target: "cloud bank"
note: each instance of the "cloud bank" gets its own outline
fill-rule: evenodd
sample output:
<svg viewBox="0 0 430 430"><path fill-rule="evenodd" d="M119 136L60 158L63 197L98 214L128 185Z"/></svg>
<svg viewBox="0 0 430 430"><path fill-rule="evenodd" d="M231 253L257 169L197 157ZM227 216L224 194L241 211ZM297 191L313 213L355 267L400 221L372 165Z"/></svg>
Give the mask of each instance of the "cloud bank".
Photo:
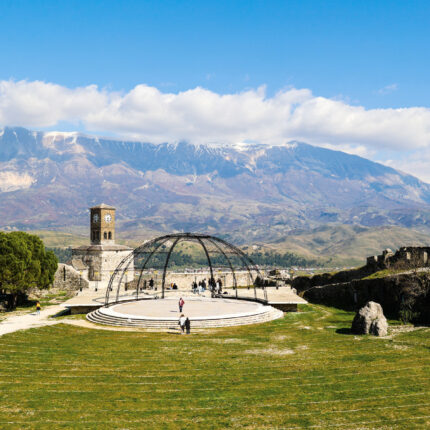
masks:
<svg viewBox="0 0 430 430"><path fill-rule="evenodd" d="M94 85L70 89L60 85L38 81L9 81L0 81L0 124L36 128L53 128L63 122L75 124L88 133L108 134L123 138L135 139L157 143L161 142L185 140L196 143L258 142L268 144L274 144L292 140L301 140L313 144L337 148L365 155L374 154L381 151L415 151L430 148L430 109L423 107L392 109L367 109L338 100L315 96L307 89L288 88L268 98L264 87L231 94L219 94L200 87L177 93L162 92L157 88L145 85L138 85L128 92L122 93L101 89Z"/></svg>

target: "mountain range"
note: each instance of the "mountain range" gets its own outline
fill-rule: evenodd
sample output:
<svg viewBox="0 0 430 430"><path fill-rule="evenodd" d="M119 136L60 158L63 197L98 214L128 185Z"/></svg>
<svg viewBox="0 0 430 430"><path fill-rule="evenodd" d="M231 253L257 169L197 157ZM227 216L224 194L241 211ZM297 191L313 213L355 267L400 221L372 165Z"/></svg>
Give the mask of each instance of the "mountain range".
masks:
<svg viewBox="0 0 430 430"><path fill-rule="evenodd" d="M430 225L430 186L410 175L360 157L299 142L290 142L272 146L247 143L213 146L192 144L185 142L156 144L91 137L76 133L31 131L23 128L6 127L0 133L0 229L46 229L82 232L88 228L88 207L103 202L117 207L118 228L124 232L141 232L202 231L231 238L239 243L278 242L289 235L328 225L353 225L369 227L394 226L427 230Z"/></svg>

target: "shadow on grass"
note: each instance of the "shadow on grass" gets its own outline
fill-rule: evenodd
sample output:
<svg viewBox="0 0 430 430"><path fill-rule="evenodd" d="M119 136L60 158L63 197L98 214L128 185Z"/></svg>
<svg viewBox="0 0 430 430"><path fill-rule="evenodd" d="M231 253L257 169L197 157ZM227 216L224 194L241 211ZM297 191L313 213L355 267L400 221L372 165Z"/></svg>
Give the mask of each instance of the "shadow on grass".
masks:
<svg viewBox="0 0 430 430"><path fill-rule="evenodd" d="M340 329L336 329L336 333L340 334L349 335L354 335L356 334L351 331L351 328L338 328Z"/></svg>
<svg viewBox="0 0 430 430"><path fill-rule="evenodd" d="M36 300L29 299L21 303L16 307L18 308L30 308L35 306L37 302L37 300Z"/></svg>
<svg viewBox="0 0 430 430"><path fill-rule="evenodd" d="M7 307L4 312L5 314L7 313L19 311L27 310L36 306L37 300L26 300L19 302L19 303L15 308Z"/></svg>
<svg viewBox="0 0 430 430"><path fill-rule="evenodd" d="M71 314L71 310L68 308L64 308L66 309L61 310L55 314L50 316L49 318L58 318L66 316L70 316Z"/></svg>

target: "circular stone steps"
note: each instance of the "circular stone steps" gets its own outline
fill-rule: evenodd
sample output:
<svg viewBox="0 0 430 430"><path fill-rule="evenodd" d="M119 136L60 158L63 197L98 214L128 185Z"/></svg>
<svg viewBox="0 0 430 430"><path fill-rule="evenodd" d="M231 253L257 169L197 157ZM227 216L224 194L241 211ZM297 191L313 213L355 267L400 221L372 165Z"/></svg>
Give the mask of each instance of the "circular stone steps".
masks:
<svg viewBox="0 0 430 430"><path fill-rule="evenodd" d="M140 316L115 315L114 312L109 311L110 308L103 307L87 314L86 318L91 322L104 325L122 327L130 327L167 330L178 328L178 320L175 318L159 318ZM262 323L277 319L283 317L283 312L270 306L263 306L262 304L256 312L243 315L230 315L211 317L190 317L191 325L191 329L200 328L211 328Z"/></svg>

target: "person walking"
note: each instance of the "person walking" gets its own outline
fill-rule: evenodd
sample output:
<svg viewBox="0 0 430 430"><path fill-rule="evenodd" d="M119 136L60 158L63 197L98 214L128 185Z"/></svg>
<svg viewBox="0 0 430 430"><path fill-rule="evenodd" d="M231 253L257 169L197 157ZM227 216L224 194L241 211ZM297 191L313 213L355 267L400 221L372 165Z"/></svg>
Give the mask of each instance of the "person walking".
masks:
<svg viewBox="0 0 430 430"><path fill-rule="evenodd" d="M190 334L190 327L191 329L190 321L188 317L186 317L185 324L185 326L186 334Z"/></svg>
<svg viewBox="0 0 430 430"><path fill-rule="evenodd" d="M185 318L184 314L181 314L180 318L179 319L178 323L181 329L182 334L184 333L185 327L186 318Z"/></svg>
<svg viewBox="0 0 430 430"><path fill-rule="evenodd" d="M41 306L39 301L37 301L36 306L36 315L40 315Z"/></svg>
<svg viewBox="0 0 430 430"><path fill-rule="evenodd" d="M185 302L184 301L182 298L183 297L180 297L178 305L179 305L179 312L182 312L183 307Z"/></svg>
<svg viewBox="0 0 430 430"><path fill-rule="evenodd" d="M222 290L221 284L221 280L219 277L218 280L216 282L216 290L218 294L221 294L221 288Z"/></svg>

